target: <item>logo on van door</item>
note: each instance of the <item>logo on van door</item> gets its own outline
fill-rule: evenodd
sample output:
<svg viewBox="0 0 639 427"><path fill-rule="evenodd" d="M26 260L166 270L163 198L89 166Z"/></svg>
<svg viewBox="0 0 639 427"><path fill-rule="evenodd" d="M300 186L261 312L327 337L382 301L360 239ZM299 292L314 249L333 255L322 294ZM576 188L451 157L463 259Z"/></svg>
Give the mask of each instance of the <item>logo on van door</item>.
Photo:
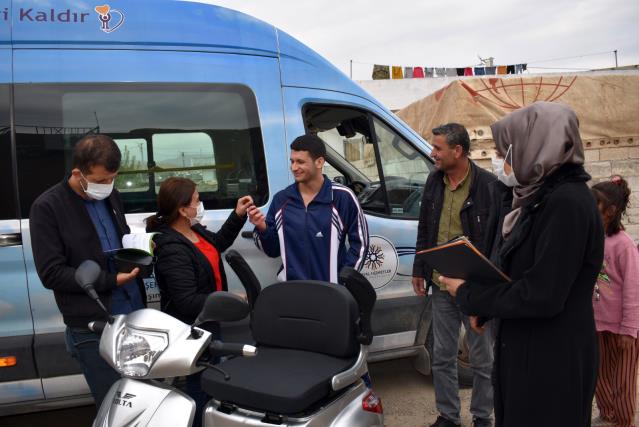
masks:
<svg viewBox="0 0 639 427"><path fill-rule="evenodd" d="M361 272L376 289L385 286L393 280L397 272L399 261L397 251L392 242L381 236L371 235L369 239L369 247L365 262Z"/></svg>
<svg viewBox="0 0 639 427"><path fill-rule="evenodd" d="M115 31L123 24L125 19L125 15L120 11L116 9L111 8L108 4L103 4L105 5L97 6L93 9L98 13L98 18L101 24L100 30L106 33L110 33Z"/></svg>

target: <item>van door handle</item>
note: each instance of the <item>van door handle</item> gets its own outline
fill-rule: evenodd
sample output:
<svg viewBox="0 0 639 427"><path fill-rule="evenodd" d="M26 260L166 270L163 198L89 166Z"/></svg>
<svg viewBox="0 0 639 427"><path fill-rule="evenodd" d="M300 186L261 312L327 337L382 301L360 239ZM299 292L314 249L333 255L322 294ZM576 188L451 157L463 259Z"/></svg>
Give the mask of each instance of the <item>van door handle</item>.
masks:
<svg viewBox="0 0 639 427"><path fill-rule="evenodd" d="M0 234L0 247L5 247L18 246L22 244L22 240L21 235L20 233L9 233L7 234Z"/></svg>
<svg viewBox="0 0 639 427"><path fill-rule="evenodd" d="M244 238L249 239L253 239L253 232L251 231L244 231L241 233L241 237Z"/></svg>

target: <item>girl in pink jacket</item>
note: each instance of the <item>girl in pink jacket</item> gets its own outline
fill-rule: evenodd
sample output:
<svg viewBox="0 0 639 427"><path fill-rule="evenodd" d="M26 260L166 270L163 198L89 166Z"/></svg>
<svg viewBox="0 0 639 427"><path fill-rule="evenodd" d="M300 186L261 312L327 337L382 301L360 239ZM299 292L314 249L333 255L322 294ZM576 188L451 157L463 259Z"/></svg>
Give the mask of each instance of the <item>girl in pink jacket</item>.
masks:
<svg viewBox="0 0 639 427"><path fill-rule="evenodd" d="M594 291L593 302L596 326L600 350L600 358L598 378L595 395L602 421L621 427L630 427L635 425L637 364L639 357L639 344L637 338L639 327L639 251L631 238L624 230L621 220L625 213L629 201L630 193L627 182L621 176L615 176L609 181L594 185L592 191L598 203L606 232L604 262Z"/></svg>

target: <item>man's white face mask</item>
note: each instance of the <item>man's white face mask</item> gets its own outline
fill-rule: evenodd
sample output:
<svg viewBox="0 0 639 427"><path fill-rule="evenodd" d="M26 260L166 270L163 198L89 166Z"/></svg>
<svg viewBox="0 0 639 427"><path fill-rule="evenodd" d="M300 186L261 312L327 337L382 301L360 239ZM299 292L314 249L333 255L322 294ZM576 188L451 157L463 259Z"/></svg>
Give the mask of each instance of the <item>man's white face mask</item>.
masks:
<svg viewBox="0 0 639 427"><path fill-rule="evenodd" d="M514 187L519 185L514 173L514 170L512 166L512 145L510 145L507 151L505 158L501 159L497 158L492 158L492 164L493 170L497 177L499 181L500 181L509 187ZM507 175L504 169L504 165L510 154L510 160L508 163L511 167L511 173Z"/></svg>
<svg viewBox="0 0 639 427"><path fill-rule="evenodd" d="M87 182L87 187L82 186L82 182L80 180L80 184L83 190L91 199L96 200L103 200L109 197L113 190L114 186L115 179L109 184L100 184L91 182L81 173L82 178Z"/></svg>

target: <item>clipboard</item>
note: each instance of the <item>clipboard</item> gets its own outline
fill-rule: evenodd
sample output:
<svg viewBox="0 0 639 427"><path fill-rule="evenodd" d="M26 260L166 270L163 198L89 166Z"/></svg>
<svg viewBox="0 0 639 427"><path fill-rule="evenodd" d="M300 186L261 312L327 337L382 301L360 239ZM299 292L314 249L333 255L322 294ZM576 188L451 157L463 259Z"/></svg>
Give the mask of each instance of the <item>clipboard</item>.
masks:
<svg viewBox="0 0 639 427"><path fill-rule="evenodd" d="M484 282L500 283L505 282L510 282L511 279L486 258L465 236L461 236L441 245L428 249L417 252L416 257L438 272L447 277Z"/></svg>

